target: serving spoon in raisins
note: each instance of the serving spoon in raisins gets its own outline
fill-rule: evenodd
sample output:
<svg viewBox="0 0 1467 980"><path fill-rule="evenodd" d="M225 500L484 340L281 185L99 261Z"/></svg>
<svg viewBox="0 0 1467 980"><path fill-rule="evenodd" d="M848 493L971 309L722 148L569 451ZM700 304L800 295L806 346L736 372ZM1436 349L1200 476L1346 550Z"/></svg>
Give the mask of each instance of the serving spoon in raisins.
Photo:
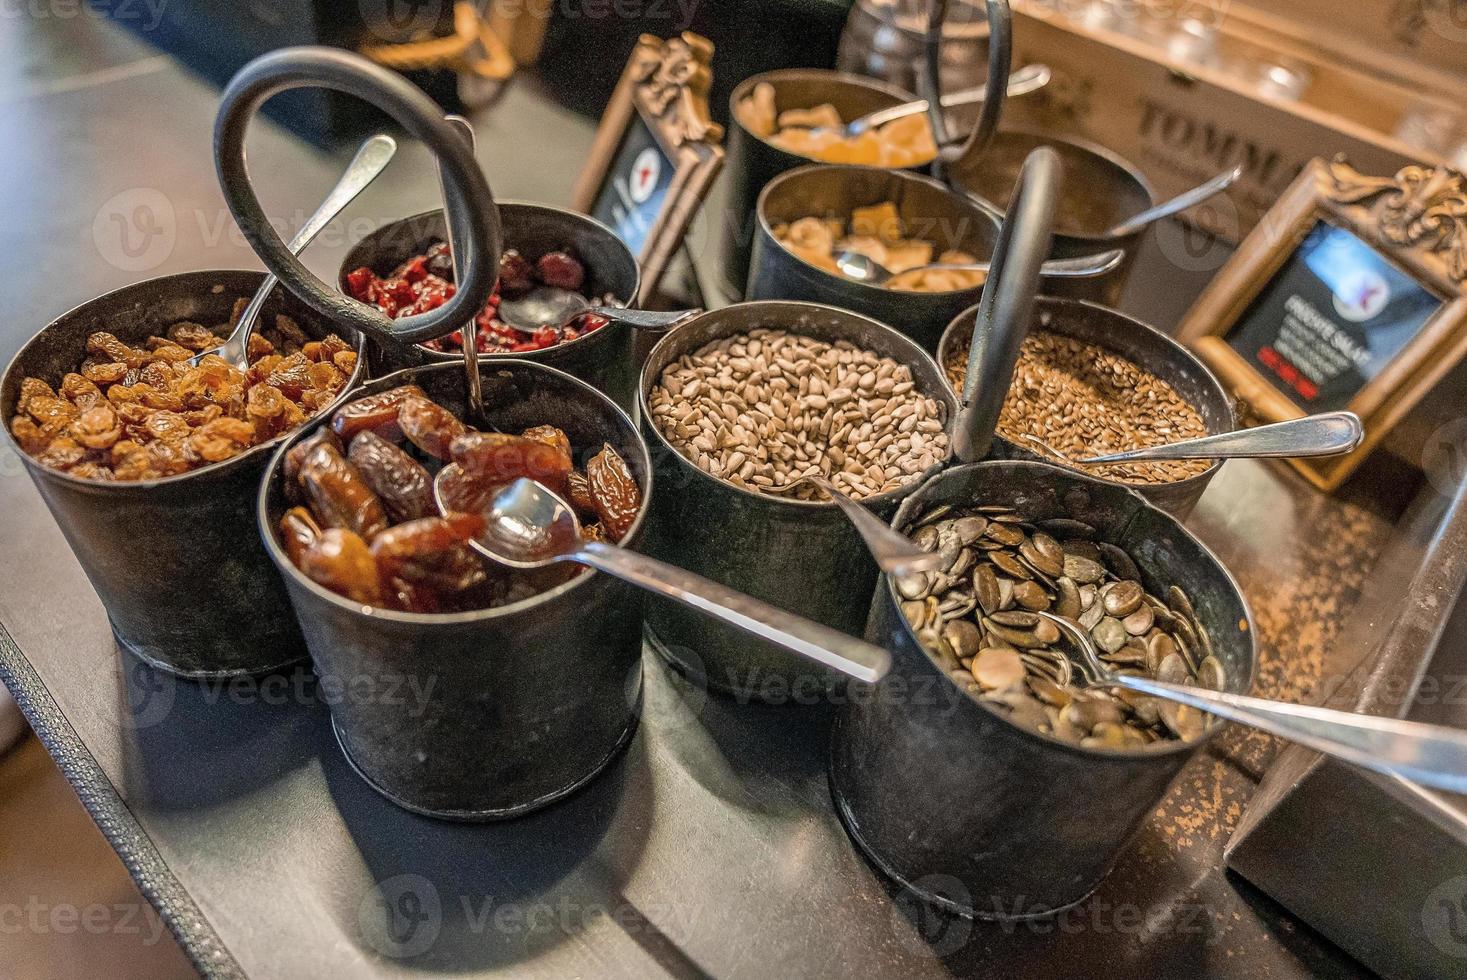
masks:
<svg viewBox="0 0 1467 980"><path fill-rule="evenodd" d="M887 650L773 606L685 570L607 542L584 539L577 515L569 504L542 483L522 477L502 488L484 512L486 530L469 544L491 560L514 569L532 569L567 561L589 566L707 614L814 661L868 683L884 677L892 661ZM439 506L446 510L443 480L444 469L433 485Z"/></svg>
<svg viewBox="0 0 1467 980"><path fill-rule="evenodd" d="M1437 725L1258 698L1184 683L1187 672L1177 653L1178 671L1169 671L1165 660L1155 679L1119 673L1103 662L1089 635L1067 618L1041 611L1035 614L1052 623L1068 641L1068 652L1075 667L1074 678L1083 686L1122 687L1165 700L1170 717L1167 725L1179 734L1200 735L1205 727L1205 713L1238 722L1375 771L1397 775L1422 785L1458 793L1467 792L1467 731Z"/></svg>
<svg viewBox="0 0 1467 980"><path fill-rule="evenodd" d="M292 254L298 254L385 169L397 150L396 140L389 136L378 133L364 142L335 186L318 208L305 222L288 245ZM280 281L273 273L267 273L259 288L246 307L229 336L221 347L200 353L188 361L196 367L206 356L219 356L243 372L248 370L249 362L247 354L249 338L266 301Z"/></svg>

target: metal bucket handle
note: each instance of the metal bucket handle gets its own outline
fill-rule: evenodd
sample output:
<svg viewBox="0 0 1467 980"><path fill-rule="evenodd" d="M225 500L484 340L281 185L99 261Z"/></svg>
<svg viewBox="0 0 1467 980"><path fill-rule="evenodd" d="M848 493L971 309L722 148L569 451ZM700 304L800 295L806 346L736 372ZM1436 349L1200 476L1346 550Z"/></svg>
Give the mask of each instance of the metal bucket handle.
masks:
<svg viewBox="0 0 1467 980"><path fill-rule="evenodd" d="M983 154L996 134L1006 97L1012 61L1012 16L1008 0L986 0L989 35L988 64L986 90L977 125L962 144L952 142L941 103L940 54L943 29L948 4L946 0L931 0L924 44L924 64L919 76L920 95L928 102L927 111L938 154L934 162L934 173L942 179L945 165L972 155L975 159Z"/></svg>
<svg viewBox="0 0 1467 980"><path fill-rule="evenodd" d="M1058 153L1047 147L1036 148L1022 166L1011 205L1000 231L976 314L960 408L952 430L955 454L961 462L976 462L987 456L1004 401L1010 388L1021 344L1028 331L1040 283L1041 266L1049 251L1054 220L1061 189L1062 169Z"/></svg>
<svg viewBox="0 0 1467 980"><path fill-rule="evenodd" d="M418 343L448 334L486 305L497 279L502 243L499 217L490 188L471 151L436 104L423 92L401 76L352 53L329 47L300 46L276 50L250 61L231 79L222 96L214 134L215 162L223 194L237 224L266 267L297 296L324 317L389 343ZM460 278L454 295L438 309L393 320L383 312L336 291L310 272L291 252L268 220L249 180L244 149L247 126L261 105L275 94L304 87L321 87L356 96L385 111L438 157L444 178L444 196Z"/></svg>

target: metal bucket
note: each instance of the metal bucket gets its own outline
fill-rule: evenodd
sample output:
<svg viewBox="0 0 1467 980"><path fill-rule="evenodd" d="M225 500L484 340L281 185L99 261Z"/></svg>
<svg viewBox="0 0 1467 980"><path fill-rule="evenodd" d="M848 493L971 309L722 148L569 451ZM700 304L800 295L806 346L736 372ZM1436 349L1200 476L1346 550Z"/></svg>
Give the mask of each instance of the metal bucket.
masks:
<svg viewBox="0 0 1467 980"><path fill-rule="evenodd" d="M706 313L676 328L655 346L642 370L640 410L644 435L652 450L658 490L647 522L646 553L854 636L863 631L878 570L857 532L834 504L786 499L748 491L704 472L673 448L652 423L648 397L667 365L715 340L761 327L779 328L827 341L844 339L910 366L918 390L942 403L950 425L957 401L933 360L911 341L878 322L847 311L806 303L749 302ZM803 659L664 599L647 598L647 631L654 648L677 666L717 689L744 699L782 700L794 693L816 694L826 688L831 675ZM862 501L885 519L921 481L916 479L904 487Z"/></svg>
<svg viewBox="0 0 1467 980"><path fill-rule="evenodd" d="M754 239L757 233L756 202L766 184L781 173L816 161L786 151L747 131L739 119L738 106L762 82L774 87L776 109L809 108L825 103L832 104L844 120L851 120L868 113L914 100L915 95L874 79L827 70L791 69L756 74L742 81L731 93L726 172L727 189L722 220L724 290L732 297L741 298L748 278Z"/></svg>
<svg viewBox="0 0 1467 980"><path fill-rule="evenodd" d="M599 297L609 293L622 305L633 305L639 286L641 272L634 256L612 230L590 217L547 205L518 202L498 203L501 232L506 248L514 248L531 257L567 247L579 257L587 272L587 294ZM512 354L482 354L481 359L486 365L507 360L533 362L563 370L599 389L628 411L634 403L637 372L633 351L636 331L626 323L614 322L573 341L543 350ZM341 266L338 286L345 292L347 273L364 266L383 277L413 255L421 255L432 243L448 239L442 210L434 210L392 222L364 237L346 256ZM369 358L374 376L402 368L441 363L463 363L460 352L437 352L421 346L368 340Z"/></svg>
<svg viewBox="0 0 1467 980"><path fill-rule="evenodd" d="M964 289L936 292L913 292L856 282L807 263L781 245L774 236L773 225L809 216L849 216L855 208L894 201L907 235L935 242L934 257L946 249L959 248L983 262L990 259L999 225L985 210L937 181L919 174L872 167L815 165L784 173L769 183L758 198L758 223L747 295L751 299L786 299L825 303L866 315L896 328L933 354L946 327L961 311L978 304L983 284ZM1051 292L1062 279L1043 279L1043 289Z"/></svg>
<svg viewBox="0 0 1467 980"><path fill-rule="evenodd" d="M1107 149L1079 139L1014 129L998 131L985 151L948 164L947 175L953 185L978 195L995 208L999 217L1008 206L1020 169L1028 155L1039 146L1049 146L1059 154L1064 178L1049 258L1079 257L1114 248L1122 249L1126 256L1116 268L1094 278L1048 281L1045 290L1048 294L1096 301L1112 307L1118 304L1147 228L1119 237L1105 237L1102 232L1154 205L1153 191L1139 169Z"/></svg>
<svg viewBox="0 0 1467 980"><path fill-rule="evenodd" d="M1232 404L1218 379L1195 355L1168 336L1142 322L1110 308L1086 301L1041 296L1036 301L1032 329L1040 329L1095 344L1126 358L1171 385L1200 414L1209 434L1232 432L1237 426ZM1130 489L1182 520L1186 518L1224 461L1214 459L1204 473L1166 484L1129 484L1090 475L1093 481ZM946 328L939 343L937 361L944 370L953 351L967 348L975 325L976 307L964 311ZM988 455L992 458L1042 461L1046 458L997 434Z"/></svg>
<svg viewBox="0 0 1467 980"><path fill-rule="evenodd" d="M878 588L870 638L893 652L893 669L883 681L838 709L833 729L829 776L836 808L849 834L879 869L917 895L949 911L980 918L1018 919L1053 913L1078 903L1098 885L1178 772L1217 729L1195 742L1158 744L1135 752L1084 749L1015 724L959 689L922 647L899 613L893 580L886 576ZM1247 692L1256 666L1253 624L1244 598L1225 567L1173 518L1148 504L1137 494L1044 464L997 460L952 468L933 478L901 504L893 526L903 528L925 508L939 503L1006 505L1036 519L1065 516L1084 520L1135 557L1149 592L1177 584L1190 595L1228 676L1228 690Z"/></svg>
<svg viewBox="0 0 1467 980"><path fill-rule="evenodd" d="M283 577L321 683L343 692L331 707L334 728L347 759L373 788L406 810L452 820L487 820L517 816L546 806L588 783L622 751L636 729L641 693L642 598L638 588L591 570L541 594L503 607L452 614L415 614L362 606L319 586L298 571L281 548L276 527L287 505L282 488L282 463L288 448L307 436L313 428L294 437L272 459L257 498L257 534ZM480 366L489 421L506 432L546 423L563 428L579 456L608 442L622 455L641 485L645 503L623 545L636 546L652 490L651 466L645 445L625 412L583 382L543 365L502 361ZM402 370L362 387L363 396L413 382L461 417L465 407L465 374L458 363Z"/></svg>
<svg viewBox="0 0 1467 980"><path fill-rule="evenodd" d="M259 480L281 436L228 460L162 480L110 482L82 479L44 467L11 442L103 603L119 645L159 669L189 678L214 678L266 673L304 658L304 646L279 579L270 566L256 532L253 505ZM261 272L219 270L186 273L143 281L98 297L59 317L30 340L13 359L0 383L0 411L7 422L15 415L21 379L34 375L54 384L82 363L87 335L102 329L135 344L177 322L224 323L237 299L251 297L265 277ZM328 417L365 372L365 347L356 332L329 325L291 294L277 287L263 309L262 322L268 325L279 312L293 317L309 335L320 338L333 331L355 343L359 362L342 395L320 414Z"/></svg>

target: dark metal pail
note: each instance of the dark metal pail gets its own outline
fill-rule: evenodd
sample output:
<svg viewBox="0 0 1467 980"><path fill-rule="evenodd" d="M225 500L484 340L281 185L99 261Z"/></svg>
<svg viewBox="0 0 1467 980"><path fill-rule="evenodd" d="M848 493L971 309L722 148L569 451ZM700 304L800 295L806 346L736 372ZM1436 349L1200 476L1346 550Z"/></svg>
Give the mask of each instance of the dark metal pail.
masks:
<svg viewBox="0 0 1467 980"><path fill-rule="evenodd" d="M1044 296L1037 298L1031 330L1043 330L1091 343L1120 355L1168 383L1186 401L1197 410L1209 434L1227 433L1237 428L1232 403L1218 379L1194 354L1165 334L1132 317L1096 303ZM1185 519L1220 468L1223 461L1214 459L1203 473L1165 484L1128 484L1092 475L1097 481L1131 489L1181 519ZM976 308L959 313L943 334L938 351L938 364L945 366L954 350L966 350L973 332ZM996 435L989 453L990 457L1035 460L1045 459L1028 448Z"/></svg>
<svg viewBox="0 0 1467 980"><path fill-rule="evenodd" d="M623 242L609 228L587 216L542 204L500 201L498 208L503 244L532 257L568 247L579 258L587 273L585 292L597 298L609 293L621 304L632 305L640 283L639 264ZM480 355L485 364L508 360L534 362L563 370L599 389L628 411L634 403L637 372L633 351L635 330L624 323L613 322L593 332L556 347L524 353ZM382 277L414 255L421 255L432 243L448 239L442 210L434 210L392 222L364 237L343 259L338 285L346 292L346 275L356 268L366 267ZM460 352L438 352L419 345L387 343L369 339L369 357L374 375L409 367L441 363L463 363Z"/></svg>
<svg viewBox="0 0 1467 980"><path fill-rule="evenodd" d="M833 730L829 776L836 807L851 837L881 870L922 898L951 912L983 918L1018 919L1053 913L1081 901L1098 885L1178 772L1216 730L1191 743L1158 743L1138 751L1089 750L1022 727L960 690L925 650L902 617L891 577L879 584L869 637L893 652L893 668L884 680L839 707ZM1222 564L1174 519L1129 490L1036 462L993 461L955 467L931 479L901 505L893 525L900 529L933 505L1004 505L1032 519L1072 517L1096 526L1103 538L1128 550L1141 568L1144 585L1154 594L1176 584L1188 593L1226 671L1229 691L1247 693L1256 667L1255 632L1243 594Z"/></svg>
<svg viewBox="0 0 1467 980"><path fill-rule="evenodd" d="M741 122L738 107L761 82L773 86L777 111L831 104L845 121L874 111L914 100L913 94L874 79L827 70L811 69L789 69L756 74L742 81L731 93L727 151L725 212L716 219L721 222L723 285L730 297L741 298L748 278L754 239L757 232L756 202L765 184L781 173L816 161L783 150L748 131Z"/></svg>
<svg viewBox="0 0 1467 980"><path fill-rule="evenodd" d="M258 534L283 577L321 682L343 693L330 707L338 739L353 765L377 791L408 810L448 819L485 820L517 816L545 806L583 786L614 759L635 731L641 695L642 595L634 586L590 570L534 597L502 607L451 614L416 614L361 606L314 583L293 566L280 545L276 526L287 505L282 488L282 462L288 448L310 433L293 438L271 461L257 499ZM645 445L626 413L582 381L543 365L502 361L480 365L488 420L505 432L548 423L564 429L579 455L609 442L625 460L643 488L644 505L623 544L636 547L652 490L651 466ZM363 396L413 382L459 416L466 407L462 364L442 364L400 371L362 387Z"/></svg>
<svg viewBox="0 0 1467 980"><path fill-rule="evenodd" d="M45 467L15 448L101 600L119 645L158 668L188 678L213 678L265 673L302 659L306 653L282 586L259 541L253 510L259 481L282 436L225 461L165 479L129 482L81 479ZM127 286L84 303L47 325L18 352L0 383L0 412L7 423L14 415L22 379L34 375L54 385L86 359L86 338L102 329L133 345L183 320L209 325L227 322L235 301L252 296L264 279L263 272L214 270L159 277ZM365 346L355 332L328 324L293 296L278 286L264 307L260 323L268 326L278 312L292 316L309 335L320 338L334 331L356 346L358 363L342 394L320 414L329 417L365 372Z"/></svg>
<svg viewBox="0 0 1467 980"><path fill-rule="evenodd" d="M787 302L749 302L706 313L671 331L652 351L643 369L640 404L643 432L652 451L658 489L648 520L646 549L649 554L836 629L858 636L863 631L878 570L858 534L834 503L796 500L751 492L701 470L669 444L653 423L648 398L667 365L719 338L762 327L786 330L825 341L845 340L893 359L910 368L918 391L939 401L948 425L956 411L956 399L932 359L912 341L874 320L827 306ZM772 700L796 691L815 693L827 687L831 674L788 652L666 600L647 599L647 629L658 651L714 688L741 697ZM901 488L863 501L876 513L889 518L898 503L921 482L917 479Z"/></svg>

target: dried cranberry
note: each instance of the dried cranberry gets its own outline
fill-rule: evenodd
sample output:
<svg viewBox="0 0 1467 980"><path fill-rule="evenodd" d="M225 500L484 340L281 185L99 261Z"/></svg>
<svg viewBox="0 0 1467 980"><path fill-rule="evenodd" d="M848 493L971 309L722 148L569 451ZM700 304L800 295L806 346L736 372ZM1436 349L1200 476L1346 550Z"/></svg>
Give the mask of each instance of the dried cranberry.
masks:
<svg viewBox="0 0 1467 980"><path fill-rule="evenodd" d="M347 278L348 289L353 298L363 302L367 299L369 287L376 280L376 276L369 268L361 267L348 273Z"/></svg>
<svg viewBox="0 0 1467 980"><path fill-rule="evenodd" d="M567 252L557 251L542 255L536 264L536 272L541 282L548 286L575 291L579 291L584 284L585 272L581 263Z"/></svg>
<svg viewBox="0 0 1467 980"><path fill-rule="evenodd" d="M427 271L436 276L449 281L454 281L451 248L447 242L436 242L428 248L425 256Z"/></svg>
<svg viewBox="0 0 1467 980"><path fill-rule="evenodd" d="M500 261L498 287L500 294L510 298L518 298L534 287L534 270L527 259L514 249L508 249L502 255Z"/></svg>
<svg viewBox="0 0 1467 980"><path fill-rule="evenodd" d="M399 266L393 273L393 278L400 278L410 283L418 283L428 276L427 262L425 256L416 256Z"/></svg>

